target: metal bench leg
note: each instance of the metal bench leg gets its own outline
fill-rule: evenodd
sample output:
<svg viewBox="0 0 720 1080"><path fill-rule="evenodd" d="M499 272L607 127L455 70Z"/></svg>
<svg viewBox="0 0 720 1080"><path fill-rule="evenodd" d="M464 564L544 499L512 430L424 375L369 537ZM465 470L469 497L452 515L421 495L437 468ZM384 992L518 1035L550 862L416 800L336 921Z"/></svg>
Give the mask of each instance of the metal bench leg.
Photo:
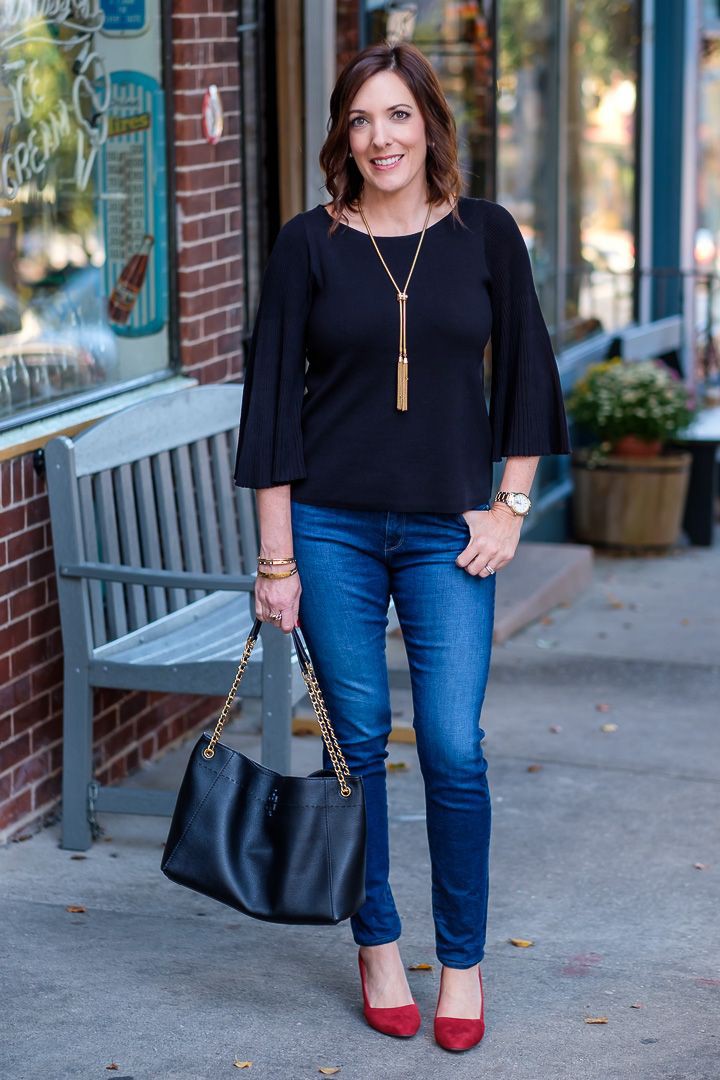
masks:
<svg viewBox="0 0 720 1080"><path fill-rule="evenodd" d="M291 765L292 706L292 684L291 661L293 646L290 636L265 622L261 629L263 653L262 671L261 762L269 768L281 773L289 774Z"/></svg>
<svg viewBox="0 0 720 1080"><path fill-rule="evenodd" d="M63 758L61 848L84 851L91 847L92 837L88 814L88 786L93 776L93 727L92 690L85 671L72 670L66 664L64 681Z"/></svg>

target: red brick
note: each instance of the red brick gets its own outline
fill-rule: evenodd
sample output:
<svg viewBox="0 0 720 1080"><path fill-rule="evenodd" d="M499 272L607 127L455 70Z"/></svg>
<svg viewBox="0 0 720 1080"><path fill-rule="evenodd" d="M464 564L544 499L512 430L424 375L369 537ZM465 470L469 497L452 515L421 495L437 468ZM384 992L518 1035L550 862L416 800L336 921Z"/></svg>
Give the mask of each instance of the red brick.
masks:
<svg viewBox="0 0 720 1080"><path fill-rule="evenodd" d="M34 740L34 733L50 715L50 697L48 693L37 697L33 694L32 699L13 711L13 726L14 734L18 735L30 729L30 733ZM33 751L45 744L37 744L33 741Z"/></svg>
<svg viewBox="0 0 720 1080"><path fill-rule="evenodd" d="M22 533L25 527L26 521L26 508L21 505L18 506L14 505L8 509L4 510L0 514L0 532L4 537L8 537L14 533Z"/></svg>
<svg viewBox="0 0 720 1080"><path fill-rule="evenodd" d="M41 694L50 690L63 682L63 661L62 656L57 656L51 659L39 668L31 672L31 691L33 696Z"/></svg>
<svg viewBox="0 0 720 1080"><path fill-rule="evenodd" d="M30 556L45 549L44 526L40 525L30 529L26 529L7 540L8 557L7 561L11 563L21 559L26 559Z"/></svg>
<svg viewBox="0 0 720 1080"><path fill-rule="evenodd" d="M0 572L0 593L9 594L17 591L28 584L28 568L26 562L19 562L11 565Z"/></svg>
<svg viewBox="0 0 720 1080"><path fill-rule="evenodd" d="M26 517L27 525L30 526L36 523L46 523L49 519L49 506L47 496L43 495L38 495L26 504Z"/></svg>
<svg viewBox="0 0 720 1080"><path fill-rule="evenodd" d="M216 258L222 260L238 256L241 251L241 238L238 236L230 236L215 240ZM239 298L235 295L235 302Z"/></svg>
<svg viewBox="0 0 720 1080"><path fill-rule="evenodd" d="M30 686L30 679L29 675L23 675L22 677L11 682L4 683L0 688L0 714L5 710L10 710L17 706L22 705L29 700Z"/></svg>
<svg viewBox="0 0 720 1080"><path fill-rule="evenodd" d="M184 343L181 347L181 362L183 367L188 367L191 365L202 363L211 359L216 355L216 342L212 339L207 339L192 343Z"/></svg>
<svg viewBox="0 0 720 1080"><path fill-rule="evenodd" d="M29 785L46 776L50 770L50 762L48 753L43 752L22 762L12 773L13 795Z"/></svg>
<svg viewBox="0 0 720 1080"><path fill-rule="evenodd" d="M27 732L17 737L6 743L2 750L2 757L0 765L3 772L14 767L30 755L30 738Z"/></svg>
<svg viewBox="0 0 720 1080"><path fill-rule="evenodd" d="M55 574L55 565L54 556L52 551L42 551L30 558L28 563L30 580L36 581L54 576Z"/></svg>
<svg viewBox="0 0 720 1080"><path fill-rule="evenodd" d="M32 797L30 789L29 788L7 801L0 809L0 829L4 829L25 814L29 813L32 808Z"/></svg>
<svg viewBox="0 0 720 1080"><path fill-rule="evenodd" d="M0 804L4 803L11 796L12 784L12 772L8 772L1 776L0 777Z"/></svg>
<svg viewBox="0 0 720 1080"><path fill-rule="evenodd" d="M63 717L59 714L51 716L47 719L33 728L30 733L33 753L50 746L60 741L63 736ZM48 695L48 704L50 700Z"/></svg>
<svg viewBox="0 0 720 1080"><path fill-rule="evenodd" d="M175 41L173 45L173 65L191 64L201 67L206 67L212 64L214 59L213 50L214 46L208 43Z"/></svg>
<svg viewBox="0 0 720 1080"><path fill-rule="evenodd" d="M39 809L51 804L57 802L61 795L62 779L62 773L59 771L52 774L39 782L33 790L33 795L34 809Z"/></svg>
<svg viewBox="0 0 720 1080"><path fill-rule="evenodd" d="M172 17L172 30L173 42L182 41L193 40L200 36L198 30L198 20L196 16L178 12L175 10Z"/></svg>
<svg viewBox="0 0 720 1080"><path fill-rule="evenodd" d="M179 252L180 258L180 269L187 269L211 263L215 257L215 241L208 241L194 245L183 245Z"/></svg>
<svg viewBox="0 0 720 1080"><path fill-rule="evenodd" d="M30 636L30 621L27 617L20 620L11 622L5 625L0 633L0 648L4 652L13 652L28 641Z"/></svg>
<svg viewBox="0 0 720 1080"><path fill-rule="evenodd" d="M47 610L48 623L53 619L52 610L46 609L47 601L47 587L45 581L32 583L28 588L23 589L10 598L10 616L15 619L30 612L38 613L37 618L44 618Z"/></svg>

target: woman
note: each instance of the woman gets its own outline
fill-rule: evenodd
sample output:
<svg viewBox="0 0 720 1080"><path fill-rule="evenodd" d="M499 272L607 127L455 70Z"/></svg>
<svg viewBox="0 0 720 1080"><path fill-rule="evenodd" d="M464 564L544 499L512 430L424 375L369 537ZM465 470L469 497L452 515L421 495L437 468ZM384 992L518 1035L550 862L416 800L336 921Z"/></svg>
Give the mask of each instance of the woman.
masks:
<svg viewBox="0 0 720 1080"><path fill-rule="evenodd" d="M352 918L367 1022L389 1035L412 1036L421 1024L397 947L402 927L390 887L385 759L392 720L384 643L389 599L394 601L408 656L417 747L425 788L436 950L442 969L434 1029L439 1044L454 1051L474 1046L484 1035L481 962L485 945L491 808L479 720L490 663L496 577L515 554L539 456L570 452L556 362L539 306L523 237L510 213L490 200L461 197L454 119L430 64L414 46L380 44L364 49L345 66L332 93L330 126L320 157L332 202L293 217L280 231L268 263L245 378L235 483L256 489L262 543L255 595L257 616L290 633L299 619L350 772L363 777L368 827L366 901ZM489 416L483 392L483 349L492 340L492 381ZM501 489L491 505L492 461L505 460Z"/></svg>

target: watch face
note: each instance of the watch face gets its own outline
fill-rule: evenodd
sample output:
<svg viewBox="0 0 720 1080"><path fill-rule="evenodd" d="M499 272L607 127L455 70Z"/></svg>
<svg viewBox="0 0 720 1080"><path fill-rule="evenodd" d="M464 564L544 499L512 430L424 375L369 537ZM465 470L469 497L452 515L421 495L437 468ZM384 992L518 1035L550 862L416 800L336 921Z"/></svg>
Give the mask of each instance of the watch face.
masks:
<svg viewBox="0 0 720 1080"><path fill-rule="evenodd" d="M509 495L507 501L510 507L517 513L523 515L529 511L531 503L529 497L522 493L514 493Z"/></svg>

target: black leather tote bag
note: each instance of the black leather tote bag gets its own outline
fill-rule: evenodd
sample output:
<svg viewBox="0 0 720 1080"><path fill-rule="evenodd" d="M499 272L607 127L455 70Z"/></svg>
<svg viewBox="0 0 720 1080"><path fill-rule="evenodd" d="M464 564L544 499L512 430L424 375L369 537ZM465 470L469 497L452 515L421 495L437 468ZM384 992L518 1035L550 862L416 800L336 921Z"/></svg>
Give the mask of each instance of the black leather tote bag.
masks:
<svg viewBox="0 0 720 1080"><path fill-rule="evenodd" d="M296 628L291 631L301 670L333 767L302 777L280 775L218 741L262 624L257 618L247 639L236 677L212 735L204 731L193 749L179 792L162 858L161 871L173 881L215 899L259 920L290 924L336 924L354 914L365 900L365 863L366 821L362 778L351 776L334 732L305 645Z"/></svg>

